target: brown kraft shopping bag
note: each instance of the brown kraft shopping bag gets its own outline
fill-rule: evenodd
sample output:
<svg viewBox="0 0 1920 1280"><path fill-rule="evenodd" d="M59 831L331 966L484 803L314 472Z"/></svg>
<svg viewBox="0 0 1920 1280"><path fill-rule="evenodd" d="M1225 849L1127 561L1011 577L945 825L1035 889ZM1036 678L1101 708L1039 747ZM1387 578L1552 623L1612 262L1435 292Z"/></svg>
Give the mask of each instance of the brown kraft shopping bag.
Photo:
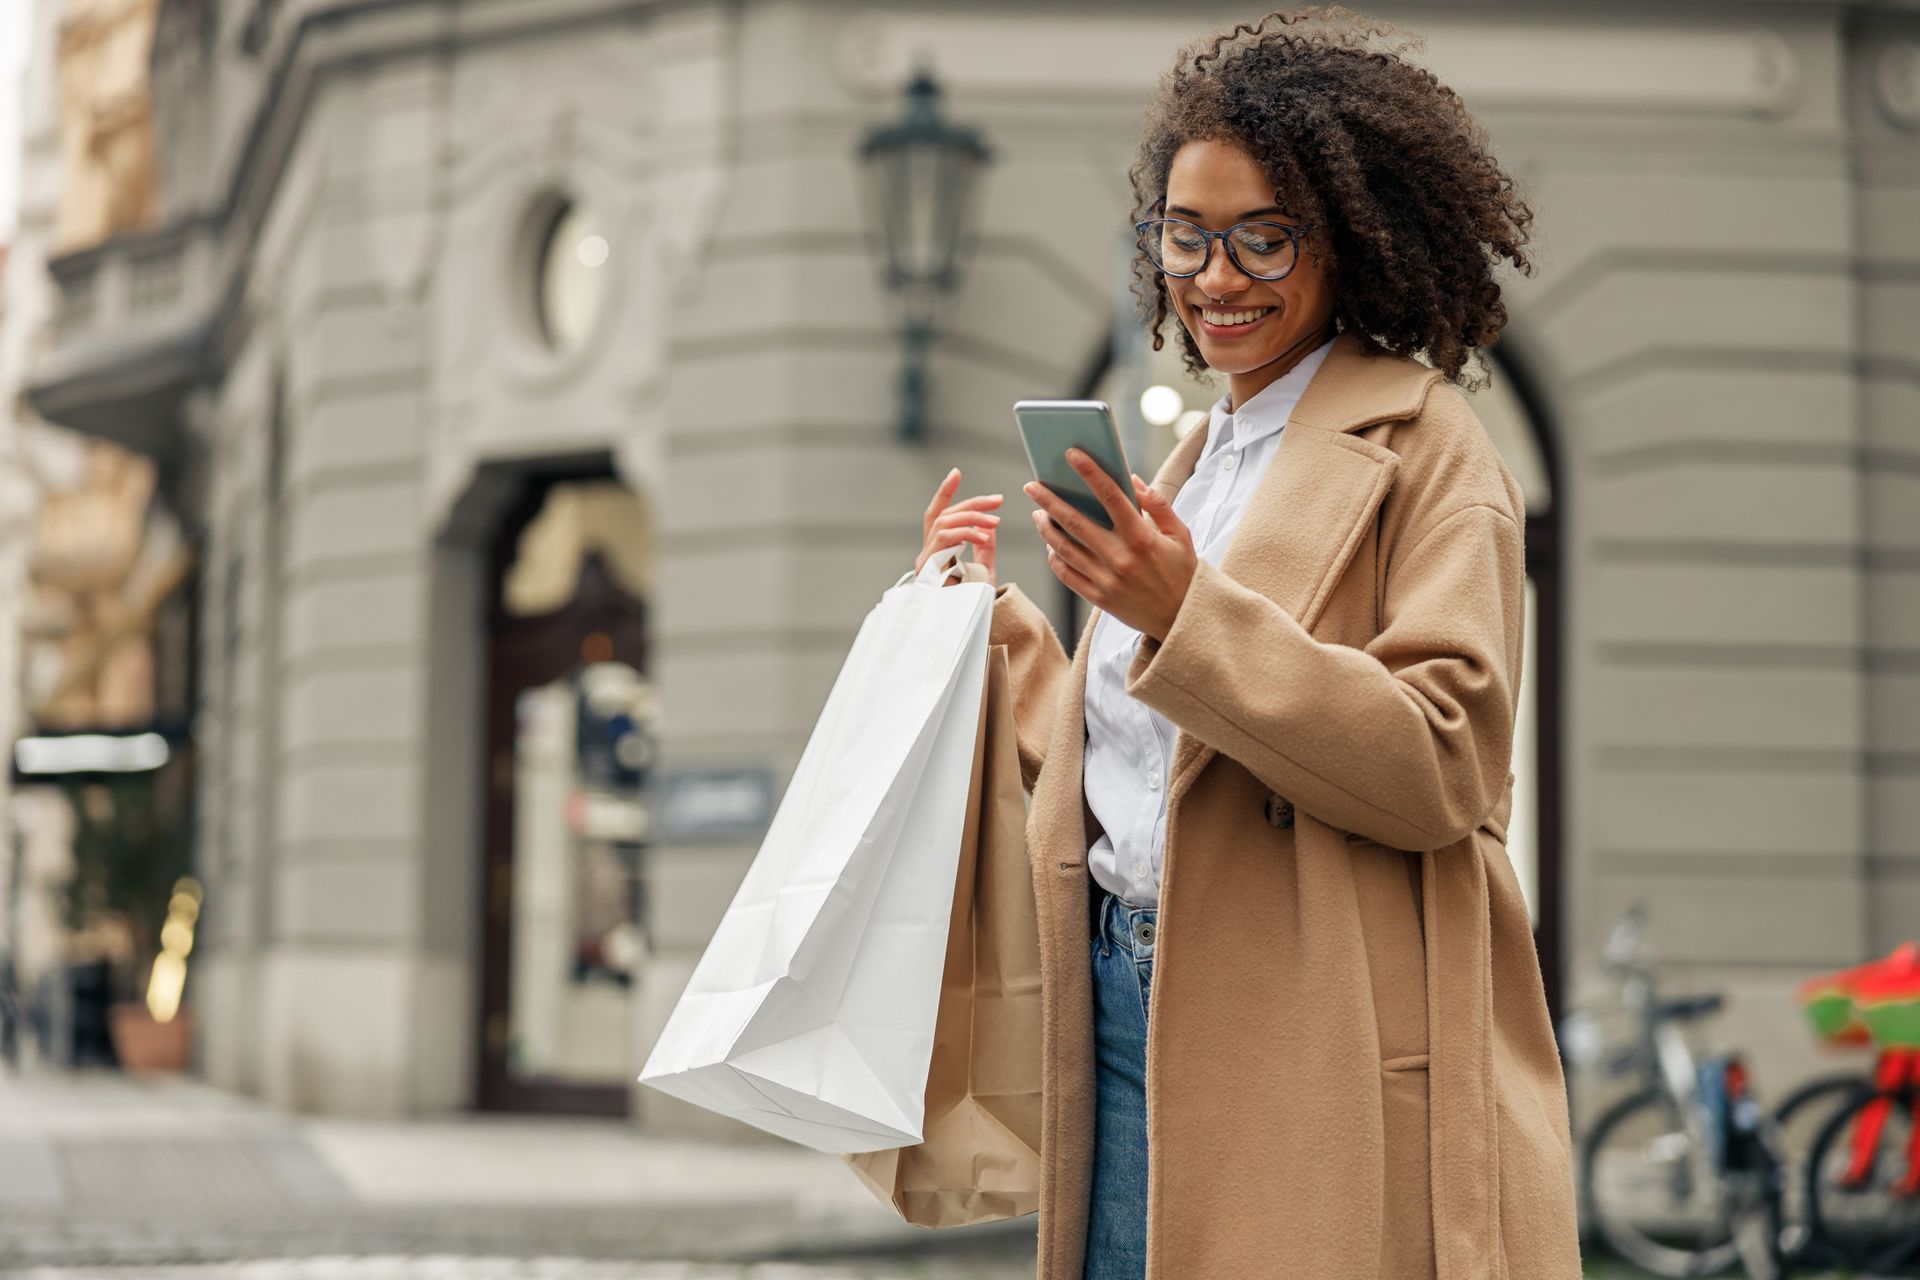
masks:
<svg viewBox="0 0 1920 1280"><path fill-rule="evenodd" d="M916 1146L843 1156L860 1178L910 1224L947 1228L1015 1217L1037 1212L1041 1136L1041 992L1037 915L1024 837L1026 810L1018 762L1006 648L990 649L925 1102L924 1140Z"/></svg>

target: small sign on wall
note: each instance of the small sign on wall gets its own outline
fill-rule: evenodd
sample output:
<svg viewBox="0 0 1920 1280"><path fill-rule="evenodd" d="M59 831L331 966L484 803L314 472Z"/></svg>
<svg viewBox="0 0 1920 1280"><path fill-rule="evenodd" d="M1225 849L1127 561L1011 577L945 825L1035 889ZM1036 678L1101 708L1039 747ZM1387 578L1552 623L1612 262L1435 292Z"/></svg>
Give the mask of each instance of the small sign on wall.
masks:
<svg viewBox="0 0 1920 1280"><path fill-rule="evenodd" d="M718 766L664 769L658 781L655 801L658 819L653 838L663 843L728 843L761 838L771 820L775 802L773 771L765 766Z"/></svg>

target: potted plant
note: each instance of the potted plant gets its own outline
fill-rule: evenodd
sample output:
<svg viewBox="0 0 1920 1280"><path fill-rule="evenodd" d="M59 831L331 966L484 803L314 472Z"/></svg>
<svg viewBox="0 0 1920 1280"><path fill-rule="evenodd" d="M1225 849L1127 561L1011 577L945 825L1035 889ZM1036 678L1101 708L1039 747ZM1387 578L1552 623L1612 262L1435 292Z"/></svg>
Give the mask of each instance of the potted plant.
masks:
<svg viewBox="0 0 1920 1280"><path fill-rule="evenodd" d="M77 782L67 787L74 810L73 873L64 889L65 926L76 935L117 934L121 940L113 975L113 1001L108 1012L115 1054L127 1070L182 1070L191 1062L192 1026L190 1013L180 998L199 905L199 889L191 877L192 854L187 805L190 773L185 758L176 758L156 771Z"/></svg>

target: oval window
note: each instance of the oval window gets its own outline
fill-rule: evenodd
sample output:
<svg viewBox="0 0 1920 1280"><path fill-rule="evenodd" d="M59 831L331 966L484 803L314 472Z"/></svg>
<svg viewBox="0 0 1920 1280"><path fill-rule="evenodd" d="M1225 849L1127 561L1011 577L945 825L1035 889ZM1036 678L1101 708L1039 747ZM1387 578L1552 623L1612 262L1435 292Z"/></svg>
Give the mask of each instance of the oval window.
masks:
<svg viewBox="0 0 1920 1280"><path fill-rule="evenodd" d="M611 249L591 210L576 202L562 199L555 203L547 221L546 233L540 240L535 262L535 312L540 332L550 349L571 350L589 333L598 316L604 292L604 273Z"/></svg>

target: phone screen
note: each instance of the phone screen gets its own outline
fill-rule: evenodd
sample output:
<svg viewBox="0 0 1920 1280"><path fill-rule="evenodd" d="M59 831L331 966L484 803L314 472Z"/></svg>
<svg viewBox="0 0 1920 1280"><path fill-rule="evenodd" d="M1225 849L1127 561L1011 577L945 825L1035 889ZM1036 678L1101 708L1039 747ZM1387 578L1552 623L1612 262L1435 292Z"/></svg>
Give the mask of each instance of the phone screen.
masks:
<svg viewBox="0 0 1920 1280"><path fill-rule="evenodd" d="M1138 509L1123 448L1107 404L1099 401L1057 401L1029 400L1015 404L1015 416L1035 478L1101 527L1112 528L1112 522L1100 501L1066 460L1067 449L1077 446L1087 453L1118 485L1131 505Z"/></svg>

